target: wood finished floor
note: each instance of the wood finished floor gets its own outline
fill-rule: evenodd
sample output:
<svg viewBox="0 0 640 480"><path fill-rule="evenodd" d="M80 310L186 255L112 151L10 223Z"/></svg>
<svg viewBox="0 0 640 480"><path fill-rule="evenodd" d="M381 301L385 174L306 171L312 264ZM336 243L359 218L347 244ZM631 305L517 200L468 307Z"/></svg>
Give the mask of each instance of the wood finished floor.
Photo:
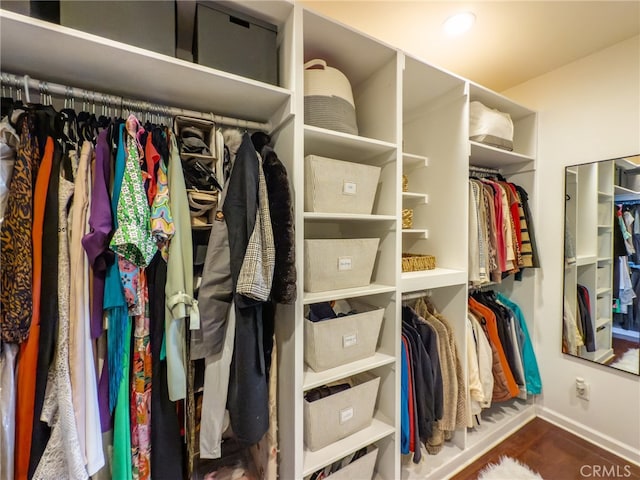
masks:
<svg viewBox="0 0 640 480"><path fill-rule="evenodd" d="M639 348L639 345L637 341L632 341L614 337L612 341L612 347L614 351L614 357L610 363L617 361L621 357L622 357L627 350L634 348Z"/></svg>
<svg viewBox="0 0 640 480"><path fill-rule="evenodd" d="M506 455L521 461L537 472L546 480L587 480L640 479L640 467L631 463L576 436L540 418L536 418L519 430L449 480L476 480L479 472L489 463L498 463L500 456Z"/></svg>

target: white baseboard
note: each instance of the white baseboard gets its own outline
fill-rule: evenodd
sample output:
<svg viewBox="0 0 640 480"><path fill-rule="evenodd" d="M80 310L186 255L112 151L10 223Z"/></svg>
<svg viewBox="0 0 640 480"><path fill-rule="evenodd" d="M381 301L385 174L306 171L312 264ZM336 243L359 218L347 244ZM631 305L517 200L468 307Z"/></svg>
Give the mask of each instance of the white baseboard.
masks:
<svg viewBox="0 0 640 480"><path fill-rule="evenodd" d="M542 406L536 404L536 412L539 417L559 427L564 429L577 436L626 460L640 466L640 452L636 449L617 440L607 435L605 435L589 427L583 425L563 415Z"/></svg>

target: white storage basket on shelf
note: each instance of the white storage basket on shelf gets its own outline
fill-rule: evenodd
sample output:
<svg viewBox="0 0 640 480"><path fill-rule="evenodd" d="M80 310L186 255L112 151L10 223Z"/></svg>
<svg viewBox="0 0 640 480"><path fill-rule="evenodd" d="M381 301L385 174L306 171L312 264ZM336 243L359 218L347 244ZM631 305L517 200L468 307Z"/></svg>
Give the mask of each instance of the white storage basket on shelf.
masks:
<svg viewBox="0 0 640 480"><path fill-rule="evenodd" d="M471 101L469 107L469 139L475 141L507 150L513 150L513 146L514 126L510 115L488 107L478 101Z"/></svg>
<svg viewBox="0 0 640 480"><path fill-rule="evenodd" d="M375 464L378 452L378 448L373 445L371 445L367 448L368 452L361 457L336 471L323 478L326 480L369 480L373 479ZM306 476L305 480L312 480L312 475Z"/></svg>
<svg viewBox="0 0 640 480"><path fill-rule="evenodd" d="M314 371L318 372L354 361L369 357L375 354L380 329L384 314L384 309L376 307L354 300L348 300L350 307L358 313L315 322L305 319L304 336L305 347L304 352L304 360Z"/></svg>
<svg viewBox="0 0 640 480"><path fill-rule="evenodd" d="M338 393L310 402L305 399L304 404L304 442L309 450L315 451L367 427L371 424L379 387L380 378L368 373L352 376L353 386Z"/></svg>
<svg viewBox="0 0 640 480"><path fill-rule="evenodd" d="M379 242L379 238L360 238L356 239L304 239L304 289L308 292L317 292L367 286L371 280Z"/></svg>
<svg viewBox="0 0 640 480"><path fill-rule="evenodd" d="M380 175L381 167L365 165L313 155L308 155L305 159L305 202L304 207L306 212L371 214L372 211Z"/></svg>
<svg viewBox="0 0 640 480"><path fill-rule="evenodd" d="M351 134L358 135L355 104L350 83L347 77L337 69L327 66L326 60L314 59L304 63L304 118L305 124Z"/></svg>

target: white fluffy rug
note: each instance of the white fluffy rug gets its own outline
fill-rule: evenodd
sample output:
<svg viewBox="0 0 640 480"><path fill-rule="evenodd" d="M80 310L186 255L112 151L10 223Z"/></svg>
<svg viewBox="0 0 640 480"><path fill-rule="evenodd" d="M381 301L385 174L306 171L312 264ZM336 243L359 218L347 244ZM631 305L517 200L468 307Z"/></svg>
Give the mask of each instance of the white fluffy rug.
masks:
<svg viewBox="0 0 640 480"><path fill-rule="evenodd" d="M639 354L640 350L638 348L634 348L626 351L620 359L609 365L618 369L637 374L640 373L640 358Z"/></svg>
<svg viewBox="0 0 640 480"><path fill-rule="evenodd" d="M477 480L544 480L540 475L533 471L527 466L510 457L502 456L498 464L489 464L480 472Z"/></svg>

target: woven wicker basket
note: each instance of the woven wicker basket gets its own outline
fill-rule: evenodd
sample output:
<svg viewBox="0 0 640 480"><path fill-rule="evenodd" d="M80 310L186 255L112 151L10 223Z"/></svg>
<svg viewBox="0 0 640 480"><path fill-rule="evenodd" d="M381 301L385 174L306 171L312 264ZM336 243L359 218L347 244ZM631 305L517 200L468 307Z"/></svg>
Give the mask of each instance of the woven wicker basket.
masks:
<svg viewBox="0 0 640 480"><path fill-rule="evenodd" d="M402 210L402 228L405 229L411 229L413 226L413 209L406 209L406 208Z"/></svg>
<svg viewBox="0 0 640 480"><path fill-rule="evenodd" d="M402 272L409 272L436 269L436 258L431 255L423 255L403 253L402 256Z"/></svg>

